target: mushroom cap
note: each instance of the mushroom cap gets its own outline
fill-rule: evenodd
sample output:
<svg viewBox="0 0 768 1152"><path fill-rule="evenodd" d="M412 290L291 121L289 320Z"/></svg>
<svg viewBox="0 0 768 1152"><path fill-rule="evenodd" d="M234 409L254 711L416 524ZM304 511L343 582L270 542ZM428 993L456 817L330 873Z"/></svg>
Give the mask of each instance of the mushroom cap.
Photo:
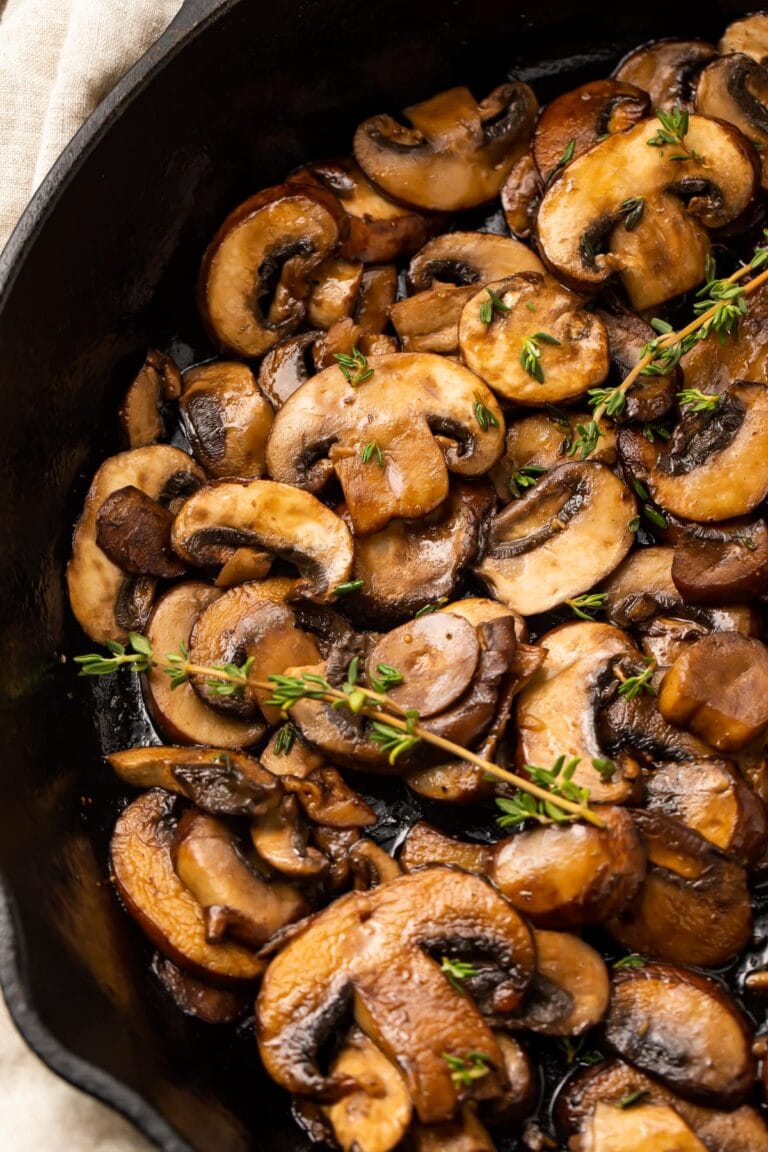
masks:
<svg viewBox="0 0 768 1152"><path fill-rule="evenodd" d="M225 562L238 547L262 548L291 560L300 569L303 579L296 583L293 594L322 602L332 601L337 586L349 579L353 558L352 538L344 522L311 494L286 484L263 480L250 481L220 481L207 485L196 494L198 498L184 503L174 522L172 538L175 551L190 563L199 566Z"/></svg>
<svg viewBox="0 0 768 1152"><path fill-rule="evenodd" d="M699 78L696 95L696 105L698 113L730 123L740 130L746 138L760 145L761 181L763 188L768 188L768 161L765 156L765 149L768 144L768 71L748 55L734 53L712 61L702 72Z"/></svg>
<svg viewBox="0 0 768 1152"><path fill-rule="evenodd" d="M548 103L542 110L538 118L532 141L532 153L539 172L547 184L564 169L558 168L567 150L572 146L572 158L579 156L590 149L604 135L624 131L649 115L652 110L649 95L633 84L611 79L599 79L569 90Z"/></svg>
<svg viewBox="0 0 768 1152"><path fill-rule="evenodd" d="M658 39L635 48L621 60L614 71L614 78L635 85L649 94L653 109L670 110L674 107L689 111L694 111L696 82L702 68L717 55L717 50L712 44L702 40Z"/></svg>
<svg viewBox="0 0 768 1152"><path fill-rule="evenodd" d="M567 454L578 434L578 424L585 425L592 418L585 410L548 410L523 414L507 420L504 455L490 472L490 478L500 501L504 504L519 498L538 478L535 468L543 474L568 460ZM611 466L615 464L618 456L616 431L606 426L590 459ZM527 466L531 466L530 472L521 472Z"/></svg>
<svg viewBox="0 0 768 1152"><path fill-rule="evenodd" d="M571 934L537 929L534 934L537 956L537 972L517 1017L517 1026L540 1034L554 1036L577 1036L600 1023L608 1010L611 994L609 974L602 956L586 942Z"/></svg>
<svg viewBox="0 0 768 1152"><path fill-rule="evenodd" d="M750 57L760 64L768 63L768 13L763 11L750 14L729 24L719 42L718 47L721 54L742 53Z"/></svg>
<svg viewBox="0 0 768 1152"><path fill-rule="evenodd" d="M311 288L309 274L340 246L348 231L348 219L336 197L318 185L287 184L265 189L235 208L226 218L204 255L198 283L198 296L201 315L212 340L223 350L244 357L260 356L298 328L306 313L304 302Z"/></svg>
<svg viewBox="0 0 768 1152"><path fill-rule="evenodd" d="M154 501L203 483L204 475L188 454L170 446L152 445L121 453L106 460L95 474L74 532L72 552L67 568L67 582L71 609L83 629L97 644L112 641L125 642L129 628L136 628L136 622L125 622L122 609L128 580L126 572L110 560L97 543L97 515L105 500L114 492L131 486Z"/></svg>
<svg viewBox="0 0 768 1152"><path fill-rule="evenodd" d="M450 211L474 207L497 195L513 163L525 147L531 133L538 105L532 90L525 83L511 82L499 87L478 105L468 88L459 87L440 93L425 101L405 109L404 114L413 127L407 128L388 115L378 115L364 121L357 128L354 139L355 158L370 179L392 196L423 209Z"/></svg>
<svg viewBox="0 0 768 1152"><path fill-rule="evenodd" d="M689 122L686 145L705 159L690 158L683 164L674 161L675 150L648 146L648 140L657 129L657 121L643 121L628 131L611 136L568 165L568 179L553 181L539 205L536 224L541 256L558 278L576 291L597 292L618 269L637 308L652 307L698 284L704 277L704 262L710 244L705 230L719 228L738 220L751 204L756 190L756 155L749 141L730 125L693 114ZM626 228L621 206L638 197L644 201L643 217L631 231ZM610 255L590 255L587 243L595 250L604 239Z"/></svg>
<svg viewBox="0 0 768 1152"><path fill-rule="evenodd" d="M504 420L496 400L481 380L464 367L432 354L398 354L371 358L372 378L353 388L337 366L323 370L294 393L277 413L266 450L269 473L280 483L317 492L336 470L356 535L367 535L382 529L394 518L417 519L438 507L449 494L448 471L465 476L482 475L497 461L503 446ZM377 444L385 466L381 467L376 457L363 461L366 445ZM477 405L485 406L493 419L484 429L478 420Z"/></svg>
<svg viewBox="0 0 768 1152"><path fill-rule="evenodd" d="M258 386L254 375L246 365L236 362L219 361L190 368L183 374L184 390L179 403L180 416L194 455L209 476L216 479L230 477L257 478L264 474L266 441L272 422L272 407Z"/></svg>
<svg viewBox="0 0 768 1152"><path fill-rule="evenodd" d="M460 285L479 285L525 271L542 272L544 267L537 255L528 247L515 239L490 233L466 231L457 231L442 234L427 242L414 256L409 264L408 277L412 288L418 292L431 288L437 283Z"/></svg>

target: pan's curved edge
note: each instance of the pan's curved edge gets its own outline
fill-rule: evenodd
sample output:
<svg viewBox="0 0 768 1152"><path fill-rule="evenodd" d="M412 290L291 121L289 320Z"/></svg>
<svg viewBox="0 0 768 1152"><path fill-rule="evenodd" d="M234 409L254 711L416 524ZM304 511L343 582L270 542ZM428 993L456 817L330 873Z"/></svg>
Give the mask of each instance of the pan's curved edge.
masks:
<svg viewBox="0 0 768 1152"><path fill-rule="evenodd" d="M0 983L11 1018L22 1037L37 1056L55 1073L74 1086L111 1107L130 1121L149 1139L165 1152L194 1152L190 1145L164 1120L148 1101L121 1082L76 1056L55 1038L37 1013L28 994L24 974L23 949L20 943L21 934L16 921L12 896L0 876Z"/></svg>

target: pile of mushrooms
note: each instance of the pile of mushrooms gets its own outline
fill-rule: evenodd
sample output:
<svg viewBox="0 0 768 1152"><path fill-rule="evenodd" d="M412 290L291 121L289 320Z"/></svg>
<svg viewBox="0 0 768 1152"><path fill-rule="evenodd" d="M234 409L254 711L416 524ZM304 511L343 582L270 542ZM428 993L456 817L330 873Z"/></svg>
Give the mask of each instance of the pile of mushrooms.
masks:
<svg viewBox="0 0 768 1152"><path fill-rule="evenodd" d="M152 651L139 676L152 742L107 756L129 796L112 833L109 870L122 905L153 945L153 975L182 1012L212 1026L255 1017L254 1060L293 1098L295 1117L311 1141L345 1152L493 1152L496 1147L611 1152L768 1152L762 1082L768 1083L767 975L755 957L752 891L768 868L768 373L768 286L753 294L732 333L703 340L632 387L588 454L577 448L600 396L632 371L658 333L680 328L713 263L752 253L765 217L768 155L768 14L735 21L719 41L657 40L633 50L615 69L540 107L529 85L511 80L487 95L458 87L358 125L349 154L312 161L230 210L202 258L197 290L208 355L187 365L153 349L128 387L119 413L123 450L99 464L75 529L67 577L71 610L87 637L116 656ZM391 756L365 711L310 694L281 709L265 686L277 677L310 675L350 695L356 684L384 695L397 716L417 717L422 735ZM593 821L576 820L482 771L482 760L558 792L564 778L587 802ZM210 670L246 669L225 691ZM553 1068L565 1074L552 1110Z"/></svg>

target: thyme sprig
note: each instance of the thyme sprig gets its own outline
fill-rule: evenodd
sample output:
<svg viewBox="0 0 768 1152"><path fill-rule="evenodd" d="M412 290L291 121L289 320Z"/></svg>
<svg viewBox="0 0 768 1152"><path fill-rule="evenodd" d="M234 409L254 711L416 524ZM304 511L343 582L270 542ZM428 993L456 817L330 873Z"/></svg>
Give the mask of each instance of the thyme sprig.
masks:
<svg viewBox="0 0 768 1152"><path fill-rule="evenodd" d="M448 1066L454 1086L458 1089L468 1089L472 1087L473 1083L487 1075L490 1070L488 1056L481 1052L474 1051L467 1053L466 1059L444 1052L443 1058Z"/></svg>
<svg viewBox="0 0 768 1152"><path fill-rule="evenodd" d="M590 1039L588 1035L583 1035L575 1039L567 1036L560 1039L559 1043L565 1055L568 1064L578 1063L585 1066L591 1066L606 1059L601 1052L595 1048L587 1048Z"/></svg>
<svg viewBox="0 0 768 1152"><path fill-rule="evenodd" d="M703 156L688 146L685 139L689 130L689 112L673 107L670 111L666 112L661 109L656 109L656 114L661 126L655 135L647 141L648 145L662 149L669 147L675 147L677 151L668 158L678 163L693 160L702 164L706 163Z"/></svg>
<svg viewBox="0 0 768 1152"><path fill-rule="evenodd" d="M387 753L391 764L422 741L438 748L452 757L476 766L489 776L548 804L548 814L551 821L584 820L598 827L604 827L603 819L590 809L588 790L575 788L565 773L560 783L552 772L537 776L531 772L526 777L510 772L478 754L438 735L421 725L418 711L403 708L385 694L387 689L402 681L398 670L386 665L377 666L376 684L368 688L358 683L359 661L350 663L345 682L339 689L318 673L306 672L293 676L273 674L262 680L252 676L252 659L241 665L199 665L191 661L186 646L182 645L163 660L155 657L149 639L133 632L128 638L133 651L127 652L123 645L108 645L109 655L94 653L75 658L82 676L113 675L125 666L135 673L157 669L170 677L172 688L182 686L192 675L229 686L232 693L243 692L245 688L269 691L267 705L279 708L286 721L294 704L305 699L321 701L335 708L345 708L372 721L370 739Z"/></svg>
<svg viewBox="0 0 768 1152"><path fill-rule="evenodd" d="M535 485L536 481L544 474L548 471L547 467L529 464L523 466L517 471L510 475L507 482L508 489L513 499L518 499L522 496L523 491Z"/></svg>
<svg viewBox="0 0 768 1152"><path fill-rule="evenodd" d="M557 175L561 171L573 160L575 152L576 142L576 138L571 138L568 142L561 157L545 176L543 183L545 191Z"/></svg>
<svg viewBox="0 0 768 1152"><path fill-rule="evenodd" d="M488 299L483 301L480 307L479 316L481 323L490 324L495 313L502 314L507 313L511 311L511 306L506 304L494 290L490 288L486 288Z"/></svg>
<svg viewBox="0 0 768 1152"><path fill-rule="evenodd" d="M618 210L624 219L624 227L626 231L633 231L638 225L642 219L644 213L645 201L644 197L633 197L626 200L620 204Z"/></svg>
<svg viewBox="0 0 768 1152"><path fill-rule="evenodd" d="M549 770L526 763L523 770L531 782L546 790L548 797L541 799L527 791L518 790L512 797L496 797L496 804L503 814L496 819L500 828L514 827L532 820L540 824L566 823L578 818L568 811L564 811L560 802L564 799L577 805L589 805L589 790L573 783L573 775L580 762L579 756L568 759L562 754Z"/></svg>
<svg viewBox="0 0 768 1152"><path fill-rule="evenodd" d="M541 364L541 343L553 346L561 346L561 342L548 333L540 331L523 339L519 357L519 361L525 372L539 383L543 383L545 378L543 368Z"/></svg>
<svg viewBox="0 0 768 1152"><path fill-rule="evenodd" d="M594 621L595 615L604 606L608 593L592 593L565 600L565 603L571 610L576 617L588 621Z"/></svg>
<svg viewBox="0 0 768 1152"><path fill-rule="evenodd" d="M655 689L651 683L651 679L656 669L656 663L654 659L646 660L646 668L640 673L626 678L618 667L614 670L616 675L621 681L618 691L620 695L630 701L644 692L655 696Z"/></svg>
<svg viewBox="0 0 768 1152"><path fill-rule="evenodd" d="M361 452L361 459L364 464L370 462L374 457L379 467L383 469L385 466L382 450L377 441L373 440L365 445Z"/></svg>
<svg viewBox="0 0 768 1152"><path fill-rule="evenodd" d="M462 982L479 974L479 969L473 964L454 958L442 956L441 971L446 975L448 980L455 990L463 995L467 995Z"/></svg>
<svg viewBox="0 0 768 1152"><path fill-rule="evenodd" d="M499 424L498 419L492 411L484 402L481 395L477 391L474 395L473 410L474 416L482 431L486 431L491 427L498 428Z"/></svg>
<svg viewBox="0 0 768 1152"><path fill-rule="evenodd" d="M639 969L645 967L646 961L642 956L636 953L631 953L613 962L612 967L615 970L625 970Z"/></svg>
<svg viewBox="0 0 768 1152"><path fill-rule="evenodd" d="M372 377L375 369L369 367L367 358L357 347L353 347L351 354L339 353L334 354L334 358L337 362L342 373L349 384L353 387L357 387Z"/></svg>
<svg viewBox="0 0 768 1152"><path fill-rule="evenodd" d="M296 733L294 726L290 723L285 723L277 732L275 737L273 750L276 755L287 755L292 748L295 741Z"/></svg>
<svg viewBox="0 0 768 1152"><path fill-rule="evenodd" d="M692 388L683 390L676 394L682 408L686 408L693 413L711 411L717 409L721 397L717 394L707 394L698 389Z"/></svg>

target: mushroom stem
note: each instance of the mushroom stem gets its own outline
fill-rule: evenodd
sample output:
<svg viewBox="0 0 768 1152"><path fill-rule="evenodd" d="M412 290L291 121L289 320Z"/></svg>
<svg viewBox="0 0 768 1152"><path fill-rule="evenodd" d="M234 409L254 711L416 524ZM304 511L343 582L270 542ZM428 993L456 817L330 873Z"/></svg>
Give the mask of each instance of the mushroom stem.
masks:
<svg viewBox="0 0 768 1152"><path fill-rule="evenodd" d="M593 421L597 426L606 413L608 407L616 396L625 394L651 362L655 359L659 352L674 345L700 329L715 316L722 303L718 301L710 308L697 317L679 331L667 333L656 342L654 351L645 354L616 388L611 390L609 396L596 407L593 414ZM742 292L747 297L768 281L768 268L744 285ZM724 285L735 284L753 270L750 263L744 265L730 276L721 280Z"/></svg>

